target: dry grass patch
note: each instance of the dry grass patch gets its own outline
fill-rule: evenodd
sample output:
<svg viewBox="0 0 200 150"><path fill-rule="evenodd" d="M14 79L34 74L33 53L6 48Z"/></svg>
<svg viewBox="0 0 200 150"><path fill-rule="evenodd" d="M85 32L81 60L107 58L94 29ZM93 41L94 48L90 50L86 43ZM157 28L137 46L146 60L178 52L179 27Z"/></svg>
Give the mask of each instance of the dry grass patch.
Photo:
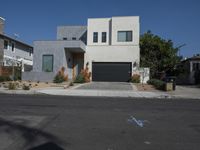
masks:
<svg viewBox="0 0 200 150"><path fill-rule="evenodd" d="M153 85L145 84L137 83L139 84L133 84L137 87L138 91L157 91Z"/></svg>

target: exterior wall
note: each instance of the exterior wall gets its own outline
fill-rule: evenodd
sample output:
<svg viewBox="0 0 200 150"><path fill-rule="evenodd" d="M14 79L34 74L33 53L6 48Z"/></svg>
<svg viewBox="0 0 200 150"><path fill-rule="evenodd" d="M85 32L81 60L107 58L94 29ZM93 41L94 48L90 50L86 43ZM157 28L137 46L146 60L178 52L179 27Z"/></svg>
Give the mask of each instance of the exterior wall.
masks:
<svg viewBox="0 0 200 150"><path fill-rule="evenodd" d="M113 17L112 20L112 45L139 45L139 17L135 16L130 16L132 17ZM132 36L133 41L131 42L118 42L117 39L118 38L117 33L119 31L132 31L132 34L133 38Z"/></svg>
<svg viewBox="0 0 200 150"><path fill-rule="evenodd" d="M35 81L35 82L39 81L48 82L52 82L52 80L54 77L55 76L53 72L22 72L22 80L27 81L31 80L29 81Z"/></svg>
<svg viewBox="0 0 200 150"><path fill-rule="evenodd" d="M9 43L8 49L4 49L4 60L6 56L7 56L13 59L18 60L21 58L27 60L31 62L33 61L33 54L32 52L30 56L30 51L32 51L32 48L22 45L22 44L8 40L7 40ZM13 42L15 45L14 51L12 51L12 48L11 43Z"/></svg>
<svg viewBox="0 0 200 150"><path fill-rule="evenodd" d="M58 72L62 66L66 66L65 61L66 63L65 57L65 53L63 43L58 41L37 41L35 42L34 43L34 47L35 51L34 54L34 58L32 59L36 60L33 62L33 72L43 72L42 69L42 59L43 55L48 55L46 54L52 55L54 56L53 61L53 71L55 75Z"/></svg>
<svg viewBox="0 0 200 150"><path fill-rule="evenodd" d="M84 67L89 61L89 68L91 72L92 70L91 71L92 66L92 62L132 62L132 64L136 62L139 63L140 54L139 50L139 46L87 46L87 49L85 55L85 63Z"/></svg>
<svg viewBox="0 0 200 150"><path fill-rule="evenodd" d="M4 53L3 49L4 45L3 39L0 38L0 66L4 65L3 64L3 57ZM4 19L0 17L0 34L3 34L4 28ZM1 67L0 69L0 76L1 74Z"/></svg>
<svg viewBox="0 0 200 150"><path fill-rule="evenodd" d="M4 43L3 39L0 38L0 66L3 65L3 60L4 50L3 52Z"/></svg>
<svg viewBox="0 0 200 150"><path fill-rule="evenodd" d="M67 38L67 40L72 40L73 36L74 38L75 36L76 40L79 40L82 35L86 32L87 28L86 26L59 26L57 29L57 40L63 40L63 38Z"/></svg>
<svg viewBox="0 0 200 150"><path fill-rule="evenodd" d="M5 20L4 19L0 17L0 34L3 34L4 30L4 22Z"/></svg>
<svg viewBox="0 0 200 150"><path fill-rule="evenodd" d="M43 55L53 55L53 73L52 71L53 76L47 76L47 80L52 82L54 77L61 68L61 67L65 67L65 73L68 74L69 79L73 78L72 77L73 59L72 52L79 53L79 52L83 53L85 49L85 44L81 41L68 41L60 40L58 41L35 41L34 43L33 70L33 75L29 76L31 77L35 75L36 77L37 75L38 80L43 81L47 81L43 79L45 78L44 77L40 77L39 73L44 74L45 74L42 69L42 59ZM26 79L27 81L28 77L27 77L23 79Z"/></svg>
<svg viewBox="0 0 200 150"><path fill-rule="evenodd" d="M4 56L3 51L4 53L3 48L3 41L4 40L0 39L0 77L2 75L2 71L3 61L3 54Z"/></svg>
<svg viewBox="0 0 200 150"><path fill-rule="evenodd" d="M96 61L97 62L132 62L132 70L135 70L135 66L134 68L133 65L136 61L138 67L139 65L140 58L139 39L139 17L115 17L111 18L89 19L88 20L88 44L86 48L86 53L84 58L85 62L85 66L88 62L90 71L92 71L92 62ZM119 31L132 31L132 37L133 41L129 42L118 42L117 39L117 32ZM106 43L102 43L101 38L101 33L106 31L107 35L107 41ZM93 32L98 32L98 41L97 43L93 43Z"/></svg>
<svg viewBox="0 0 200 150"><path fill-rule="evenodd" d="M111 19L109 18L102 18L98 19L88 19L88 30L87 35L88 39L87 40L87 44L88 46L101 45L109 45L110 41L110 23ZM107 34L107 39L106 43L102 43L101 41L102 37L102 32L106 32ZM98 41L97 43L93 43L93 32L98 32Z"/></svg>
<svg viewBox="0 0 200 150"><path fill-rule="evenodd" d="M184 73L180 74L177 78L177 84L195 84L195 71L193 69L193 63L199 63L199 67L200 65L200 60L190 60L183 62L183 67L185 71Z"/></svg>

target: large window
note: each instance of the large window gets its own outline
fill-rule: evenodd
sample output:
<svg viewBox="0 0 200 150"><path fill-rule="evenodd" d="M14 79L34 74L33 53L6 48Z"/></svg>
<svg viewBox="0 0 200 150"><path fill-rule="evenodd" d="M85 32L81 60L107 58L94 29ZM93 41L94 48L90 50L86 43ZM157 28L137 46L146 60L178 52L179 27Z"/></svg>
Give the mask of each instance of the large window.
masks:
<svg viewBox="0 0 200 150"><path fill-rule="evenodd" d="M53 55L43 55L43 56L42 60L43 58L42 63L42 70L45 72L53 72Z"/></svg>
<svg viewBox="0 0 200 150"><path fill-rule="evenodd" d="M93 35L93 42L96 43L98 42L98 32L94 32Z"/></svg>
<svg viewBox="0 0 200 150"><path fill-rule="evenodd" d="M131 42L132 40L132 31L118 31L118 42Z"/></svg>
<svg viewBox="0 0 200 150"><path fill-rule="evenodd" d="M8 41L6 40L4 40L4 49L8 49Z"/></svg>
<svg viewBox="0 0 200 150"><path fill-rule="evenodd" d="M102 32L102 43L106 43L106 32Z"/></svg>

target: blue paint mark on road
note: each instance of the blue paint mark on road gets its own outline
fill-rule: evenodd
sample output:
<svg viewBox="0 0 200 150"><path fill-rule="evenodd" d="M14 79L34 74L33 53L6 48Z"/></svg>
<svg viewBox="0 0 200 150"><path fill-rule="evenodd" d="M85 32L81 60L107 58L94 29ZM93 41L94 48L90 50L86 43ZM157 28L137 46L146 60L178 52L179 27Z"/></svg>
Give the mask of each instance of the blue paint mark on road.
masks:
<svg viewBox="0 0 200 150"><path fill-rule="evenodd" d="M144 123L149 121L145 120L137 120L135 117L131 116L130 117L128 120L129 123L130 121L130 123L138 125L140 127L144 127Z"/></svg>

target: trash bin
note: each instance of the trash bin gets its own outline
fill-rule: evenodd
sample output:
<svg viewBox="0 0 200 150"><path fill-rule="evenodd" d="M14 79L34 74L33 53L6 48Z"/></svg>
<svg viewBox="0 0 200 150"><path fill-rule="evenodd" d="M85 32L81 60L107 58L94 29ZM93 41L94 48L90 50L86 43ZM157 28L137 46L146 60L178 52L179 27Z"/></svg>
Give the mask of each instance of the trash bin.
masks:
<svg viewBox="0 0 200 150"><path fill-rule="evenodd" d="M173 83L171 82L166 82L165 85L165 90L168 91L172 91L173 89Z"/></svg>
<svg viewBox="0 0 200 150"><path fill-rule="evenodd" d="M175 90L176 90L176 77L174 76L169 76L165 78L166 85L168 83L172 83L172 89Z"/></svg>

